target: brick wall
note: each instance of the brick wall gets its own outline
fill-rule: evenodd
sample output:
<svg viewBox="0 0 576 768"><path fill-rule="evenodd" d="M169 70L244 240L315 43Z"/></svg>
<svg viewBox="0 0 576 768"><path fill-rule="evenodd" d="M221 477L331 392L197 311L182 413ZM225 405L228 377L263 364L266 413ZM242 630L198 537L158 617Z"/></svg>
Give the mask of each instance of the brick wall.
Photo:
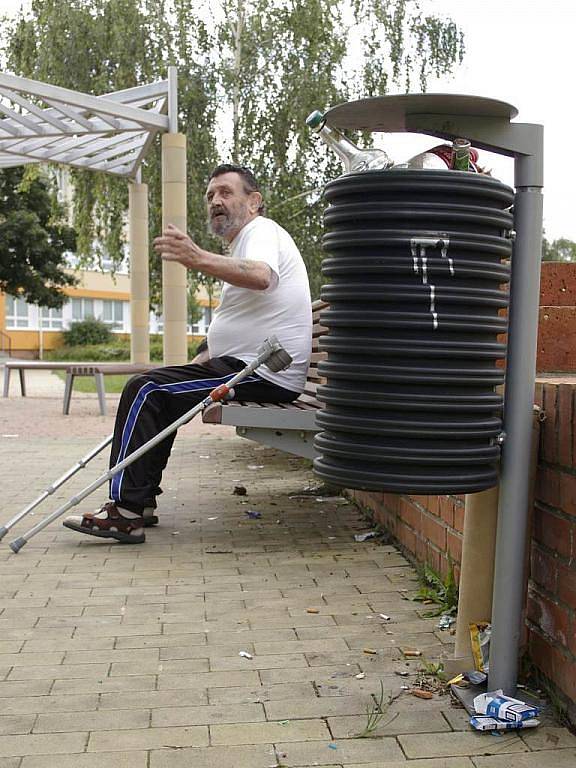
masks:
<svg viewBox="0 0 576 768"><path fill-rule="evenodd" d="M538 348L537 370L543 372L576 372L576 263L544 262L542 265L540 303Z"/></svg>
<svg viewBox="0 0 576 768"><path fill-rule="evenodd" d="M537 476L527 613L529 651L536 664L572 701L576 703L576 440L575 417L576 382L539 381L536 388L536 401L543 406L546 418L542 426L539 464Z"/></svg>
<svg viewBox="0 0 576 768"><path fill-rule="evenodd" d="M543 263L538 355L538 370L553 371L556 375L539 375L535 399L546 415L541 429L530 552L530 576L527 597L526 616L528 649L533 661L572 704L572 715L576 723L576 273L576 264ZM440 496L401 496L393 494L352 491L350 495L373 512L376 518L415 561L429 564L445 576L451 558L458 579L461 554L464 512L464 497Z"/></svg>

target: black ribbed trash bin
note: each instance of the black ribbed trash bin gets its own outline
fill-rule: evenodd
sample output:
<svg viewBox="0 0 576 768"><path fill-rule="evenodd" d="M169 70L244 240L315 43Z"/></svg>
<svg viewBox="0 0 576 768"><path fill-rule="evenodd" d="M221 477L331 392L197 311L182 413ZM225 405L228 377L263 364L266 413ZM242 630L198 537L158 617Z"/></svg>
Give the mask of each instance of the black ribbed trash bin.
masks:
<svg viewBox="0 0 576 768"><path fill-rule="evenodd" d="M325 481L341 487L411 493L463 493L483 490L496 485L503 398L497 389L504 379L505 338L510 270L513 190L492 177L467 172L399 169L350 174L330 182L325 189L326 200L323 273L330 281L320 295L331 306L321 314L321 323L329 329L319 344L328 357L318 367L326 383L319 388L318 399L325 405L316 418L320 430L314 441L320 455L314 462L315 473Z"/></svg>

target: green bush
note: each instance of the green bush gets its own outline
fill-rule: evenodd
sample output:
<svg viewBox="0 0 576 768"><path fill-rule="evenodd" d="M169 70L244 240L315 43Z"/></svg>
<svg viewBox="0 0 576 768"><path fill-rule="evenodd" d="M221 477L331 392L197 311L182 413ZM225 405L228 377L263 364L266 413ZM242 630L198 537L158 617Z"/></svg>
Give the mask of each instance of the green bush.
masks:
<svg viewBox="0 0 576 768"><path fill-rule="evenodd" d="M112 338L111 343L68 346L64 346L50 351L45 354L45 359L54 361L101 362L130 362L130 339ZM163 358L162 336L153 334L150 338L150 362L161 363ZM191 360L195 356L198 342L192 341L188 343L188 359Z"/></svg>
<svg viewBox="0 0 576 768"><path fill-rule="evenodd" d="M69 347L105 344L112 340L112 333L109 327L100 320L92 318L88 318L81 321L73 322L68 330L63 331L63 338L64 346Z"/></svg>

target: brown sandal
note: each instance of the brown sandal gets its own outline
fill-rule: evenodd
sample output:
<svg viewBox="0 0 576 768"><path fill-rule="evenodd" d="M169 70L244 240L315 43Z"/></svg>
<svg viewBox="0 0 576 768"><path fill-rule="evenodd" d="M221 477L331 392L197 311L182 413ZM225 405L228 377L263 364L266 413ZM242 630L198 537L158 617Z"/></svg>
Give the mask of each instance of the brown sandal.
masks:
<svg viewBox="0 0 576 768"><path fill-rule="evenodd" d="M136 544L145 542L144 525L143 517L133 518L127 518L122 515L114 502L108 502L96 513L86 513L82 516L70 516L64 520L63 525L68 528L77 532L104 538L111 538L124 543ZM105 511L106 516L98 516Z"/></svg>

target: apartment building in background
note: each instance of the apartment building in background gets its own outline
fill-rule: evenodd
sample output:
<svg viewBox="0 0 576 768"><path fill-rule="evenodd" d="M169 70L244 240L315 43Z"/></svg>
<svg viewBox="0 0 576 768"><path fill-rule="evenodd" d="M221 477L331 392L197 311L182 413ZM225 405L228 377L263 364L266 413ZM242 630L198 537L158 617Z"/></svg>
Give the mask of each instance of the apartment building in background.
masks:
<svg viewBox="0 0 576 768"><path fill-rule="evenodd" d="M22 358L41 358L46 351L62 345L62 331L70 327L73 322L83 320L90 317L99 319L109 326L113 333L129 337L131 331L130 304L130 280L126 266L113 274L110 265L104 260L103 271L69 268L79 280L78 286L64 288L67 300L61 309L50 309L27 303L24 298L0 293L0 347L3 353ZM214 309L218 302L214 297L210 308L208 294L200 288L195 299L203 314L195 324L188 326L188 339L198 339L205 336ZM150 312L150 333L163 334L162 317Z"/></svg>

